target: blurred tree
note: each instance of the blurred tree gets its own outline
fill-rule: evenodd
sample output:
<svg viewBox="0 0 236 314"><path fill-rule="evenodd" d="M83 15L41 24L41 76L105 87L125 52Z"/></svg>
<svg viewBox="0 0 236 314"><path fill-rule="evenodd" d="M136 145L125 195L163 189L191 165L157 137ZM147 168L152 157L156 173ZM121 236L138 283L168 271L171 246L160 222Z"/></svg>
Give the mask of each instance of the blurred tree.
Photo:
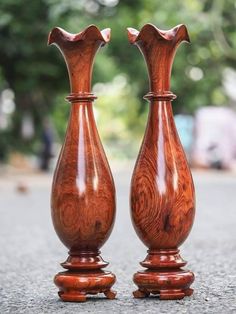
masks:
<svg viewBox="0 0 236 314"><path fill-rule="evenodd" d="M46 46L47 36L50 29L58 25L71 32L78 32L90 24L95 24L100 28L110 27L112 31L112 39L108 46L97 56L94 71L94 82L98 95L101 88L108 87L114 91L106 96L106 89L95 104L98 114L99 131L105 141L119 141L125 143L127 148L136 138L140 139L146 121L145 117L148 107L142 97L148 90L148 81L145 64L142 57L136 48L129 45L126 34L126 27L133 27L139 29L147 22L151 22L160 28L167 29L184 22L188 27L192 44L181 46L177 54L173 68L172 83L172 91L179 96L173 103L175 112L185 111L191 113L203 105L227 105L229 101L222 83L224 70L228 68L235 68L235 55L236 41L235 0L224 1L220 0L183 0L182 2L149 0L147 1L135 0L39 0L35 1L27 0L1 0L0 5L0 90L11 87L15 94L16 108L10 129L4 132L11 140L11 144L14 149L29 150L33 148L35 141L24 143L20 133L21 124L24 115L30 113L33 117L36 128L36 141L41 129L42 117L51 113L59 134L64 135L69 109L67 103L63 104L63 99L69 91L64 62L57 50ZM123 76L123 86L118 80ZM113 125L118 127L112 129ZM131 154L128 148L127 153Z"/></svg>

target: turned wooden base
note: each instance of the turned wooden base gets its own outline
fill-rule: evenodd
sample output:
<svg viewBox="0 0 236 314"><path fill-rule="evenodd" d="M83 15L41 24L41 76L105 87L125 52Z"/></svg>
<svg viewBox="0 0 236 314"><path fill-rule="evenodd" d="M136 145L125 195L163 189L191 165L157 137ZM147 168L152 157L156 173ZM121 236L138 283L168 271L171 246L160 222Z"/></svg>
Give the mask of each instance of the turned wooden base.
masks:
<svg viewBox="0 0 236 314"><path fill-rule="evenodd" d="M68 271L61 272L56 275L54 279L54 282L59 289L58 293L60 298L64 301L75 302L82 302L86 301L87 295L94 295L100 293L104 293L108 299L114 299L116 295L116 292L112 291L111 288L115 282L116 278L114 274L108 271L103 271L101 268L107 267L108 263L104 261L100 255L100 251L89 251L85 252L69 252L69 256L65 262L60 264Z"/></svg>
<svg viewBox="0 0 236 314"><path fill-rule="evenodd" d="M155 295L159 295L159 298L163 300L180 299L184 298L185 296L189 296L193 293L193 289L189 288L194 279L194 276L192 272L180 269L172 271L171 270L165 271L149 271L151 270L141 271L137 272L134 276L134 281L136 285L137 285L139 289L133 292L134 298L141 298L148 297L151 293Z"/></svg>
<svg viewBox="0 0 236 314"><path fill-rule="evenodd" d="M116 292L112 291L111 288L114 283L116 279L114 274L110 272L106 272L101 270L93 272L87 271L73 272L71 271L61 272L56 275L54 279L54 283L58 286L59 290L58 294L60 298L64 301L75 302L82 302L86 301L88 295L94 295L100 293L104 293L108 299L114 299L116 295Z"/></svg>
<svg viewBox="0 0 236 314"><path fill-rule="evenodd" d="M178 250L161 250L159 251L148 251L149 253L145 260L139 264L148 268L147 270L139 271L133 276L134 283L138 286L138 290L134 291L133 294L135 298L142 298L147 297L151 294L158 295L161 300L183 299L186 296L192 295L193 291L190 287L194 280L194 274L190 271L179 268L183 266L187 263L180 257Z"/></svg>

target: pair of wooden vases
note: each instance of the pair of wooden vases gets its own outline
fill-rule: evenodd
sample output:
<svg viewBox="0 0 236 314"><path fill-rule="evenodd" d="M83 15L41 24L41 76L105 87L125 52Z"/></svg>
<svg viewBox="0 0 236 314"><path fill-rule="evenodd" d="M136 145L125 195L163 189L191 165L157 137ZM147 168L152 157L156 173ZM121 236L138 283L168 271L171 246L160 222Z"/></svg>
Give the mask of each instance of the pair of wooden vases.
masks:
<svg viewBox="0 0 236 314"><path fill-rule="evenodd" d="M151 91L144 97L150 101L150 110L145 135L132 178L130 202L133 225L139 237L148 248L148 254L141 265L147 269L134 274L134 281L139 289L133 293L136 298L147 297L150 293L159 295L160 299L179 299L191 295L193 291L190 286L194 280L193 272L181 269L186 263L180 256L178 248L188 236L194 220L195 206L194 186L189 168L176 129L172 112L171 101L176 97L170 90L170 78L173 59L178 45L183 41L189 41L187 30L183 24L167 31L163 31L150 24L146 24L140 32L132 28L128 28L128 40L140 49L146 61L149 73ZM53 181L51 198L52 218L55 229L60 239L69 250L69 258L61 265L67 270L57 274L54 280L59 289L59 297L65 301L85 301L88 294L104 293L107 298L113 299L116 293L110 289L115 282L115 274L101 270L109 264L101 258L99 250L110 235L114 223L116 206L114 181L96 128L93 112L92 101L96 98L91 92L91 77L93 61L97 50L110 40L110 29L99 30L94 24L78 34L70 34L59 28L54 28L49 35L48 43L57 45L64 57L68 68L71 88L71 94L66 98L72 105L65 141L60 154Z"/></svg>

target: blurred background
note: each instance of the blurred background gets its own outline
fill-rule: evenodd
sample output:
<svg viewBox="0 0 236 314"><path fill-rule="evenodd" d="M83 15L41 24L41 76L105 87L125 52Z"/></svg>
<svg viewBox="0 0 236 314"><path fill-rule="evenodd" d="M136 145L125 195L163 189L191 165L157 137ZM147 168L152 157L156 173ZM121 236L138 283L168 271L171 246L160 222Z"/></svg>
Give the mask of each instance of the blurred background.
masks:
<svg viewBox="0 0 236 314"><path fill-rule="evenodd" d="M149 91L148 80L145 62L137 48L129 45L125 27L133 27L139 30L145 23L150 22L162 29L169 29L180 23L187 24L192 45L184 44L179 47L173 66L171 85L171 90L179 97L172 103L177 126L182 142L192 166L204 168L235 169L236 149L236 39L235 0L201 0L184 0L180 2L150 0L146 1L136 0L42 0L32 1L1 0L0 8L0 163L17 168L30 168L46 170L53 168L57 154L64 137L70 108L64 98L69 94L69 83L65 63L59 51L54 47L47 47L47 35L54 26L59 26L70 32L78 33L90 24L95 24L101 29L108 27L112 28L112 41L96 55L93 78L93 91L99 97L93 104L99 132L109 158L122 161L136 158L147 120L148 104L142 97Z"/></svg>
<svg viewBox="0 0 236 314"><path fill-rule="evenodd" d="M180 1L132 0L0 0L0 249L0 313L9 313L157 313L157 308L162 313L236 313L236 241L235 215L236 199L236 25L236 0L184 0ZM196 275L194 296L183 301L163 302L133 299L130 292L134 290L132 275L138 268L138 262L144 258L146 250L133 229L129 215L129 199L130 180L145 128L149 106L143 97L149 90L146 66L143 58L138 49L128 43L126 27L140 28L149 21L161 29L169 29L181 23L186 24L191 38L191 45L184 43L178 48L173 67L170 90L178 96L172 103L177 128L191 167L196 189L197 207L195 223L188 239L181 248L183 258L189 261L188 266ZM66 65L57 47L47 47L48 32L57 25L72 33L78 33L90 24L96 24L100 29L111 27L113 39L96 55L93 76L93 91L98 97L93 106L99 133L112 169L116 185L117 197L117 214L114 229L109 239L102 249L102 257L110 262L109 269L117 275L118 299L111 302L102 299L84 304L64 304L58 301L57 290L52 281L55 272L63 270L58 263L66 259L66 251L53 229L50 213L50 195L52 175L60 148L64 138L71 106L64 100L70 91Z"/></svg>

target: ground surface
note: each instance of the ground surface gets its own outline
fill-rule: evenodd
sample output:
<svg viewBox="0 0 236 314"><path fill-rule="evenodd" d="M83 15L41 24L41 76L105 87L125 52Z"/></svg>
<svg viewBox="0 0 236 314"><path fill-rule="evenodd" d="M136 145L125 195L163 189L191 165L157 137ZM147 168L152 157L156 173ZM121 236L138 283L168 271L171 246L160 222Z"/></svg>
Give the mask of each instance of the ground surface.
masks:
<svg viewBox="0 0 236 314"><path fill-rule="evenodd" d="M194 227L187 241L181 248L182 255L188 262L188 268L195 272L196 278L194 285L195 292L193 296L179 301L161 301L154 297L146 299L133 299L132 292L135 288L132 282L132 273L141 268L137 263L145 258L146 250L137 237L130 222L128 199L131 170L134 165L130 167L126 167L113 171L117 188L117 219L112 235L102 249L102 255L104 259L110 262L109 268L117 275L117 282L114 287L117 292L117 299L110 301L102 297L92 297L84 304L70 303L64 303L57 298L57 290L52 281L53 276L60 270L59 262L64 261L67 256L67 250L59 241L53 229L50 215L49 202L51 175L40 175L16 176L4 174L0 176L0 283L0 313L125 313L225 313L236 313L236 176L230 174L200 173L194 174L197 196L197 213ZM28 193L22 194L16 192L16 184L22 179L29 187Z"/></svg>

